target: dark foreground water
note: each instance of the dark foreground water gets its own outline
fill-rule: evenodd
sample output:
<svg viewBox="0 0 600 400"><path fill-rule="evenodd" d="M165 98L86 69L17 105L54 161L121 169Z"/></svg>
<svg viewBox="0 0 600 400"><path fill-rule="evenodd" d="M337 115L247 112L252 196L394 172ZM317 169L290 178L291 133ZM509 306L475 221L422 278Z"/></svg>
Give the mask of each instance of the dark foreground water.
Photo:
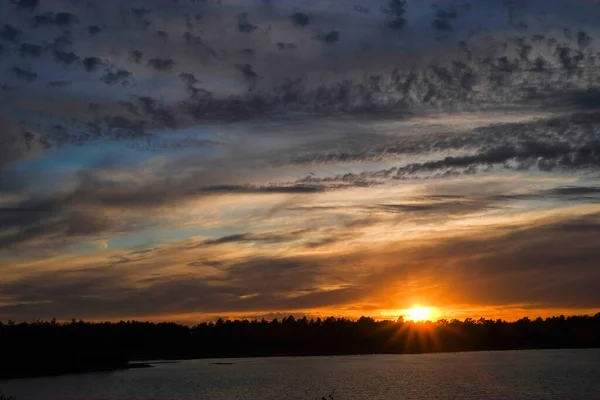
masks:
<svg viewBox="0 0 600 400"><path fill-rule="evenodd" d="M173 364L157 364L155 368L57 377L7 381L0 381L0 390L19 399L105 399L109 400L188 399L318 399L331 395L336 399L568 399L600 399L600 350L545 350L414 355L389 355L208 360L185 361Z"/></svg>

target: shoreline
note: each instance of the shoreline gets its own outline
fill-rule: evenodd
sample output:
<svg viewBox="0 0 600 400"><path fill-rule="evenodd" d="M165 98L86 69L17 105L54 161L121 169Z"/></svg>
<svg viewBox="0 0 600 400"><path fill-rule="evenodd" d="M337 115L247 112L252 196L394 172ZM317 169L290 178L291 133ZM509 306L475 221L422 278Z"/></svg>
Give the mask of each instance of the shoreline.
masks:
<svg viewBox="0 0 600 400"><path fill-rule="evenodd" d="M261 358L286 358L333 357L356 356L389 355L415 355L463 353L498 352L521 351L541 351L564 350L583 350L600 349L600 346L593 346L589 347L539 347L491 349L457 350L437 351L415 352L381 352L355 353L351 352L343 353L304 354L279 354L257 355L212 356L198 356L174 358L156 359L143 359L132 361L141 363L158 364L178 363L182 361L201 360L223 360L238 359Z"/></svg>

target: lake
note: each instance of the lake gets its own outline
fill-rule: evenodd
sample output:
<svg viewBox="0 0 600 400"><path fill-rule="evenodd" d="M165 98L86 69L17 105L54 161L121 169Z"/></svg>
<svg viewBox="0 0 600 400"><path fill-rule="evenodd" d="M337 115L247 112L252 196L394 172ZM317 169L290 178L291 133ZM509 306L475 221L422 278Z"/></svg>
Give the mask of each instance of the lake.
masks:
<svg viewBox="0 0 600 400"><path fill-rule="evenodd" d="M102 399L106 400L187 399L318 399L332 395L334 399L579 399L600 399L600 350L541 350L410 355L376 355L354 356L259 358L182 361L178 363L158 364L153 368L46 378L0 381L0 391L19 399Z"/></svg>

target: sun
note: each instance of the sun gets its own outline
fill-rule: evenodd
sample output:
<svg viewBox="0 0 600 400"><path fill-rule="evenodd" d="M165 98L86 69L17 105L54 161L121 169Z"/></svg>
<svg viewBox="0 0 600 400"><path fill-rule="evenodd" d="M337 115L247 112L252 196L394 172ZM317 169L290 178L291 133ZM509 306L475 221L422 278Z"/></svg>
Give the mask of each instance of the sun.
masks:
<svg viewBox="0 0 600 400"><path fill-rule="evenodd" d="M407 309L406 312L406 316L408 320L415 321L425 321L429 319L432 315L432 311L431 308L427 307L412 307L414 308Z"/></svg>

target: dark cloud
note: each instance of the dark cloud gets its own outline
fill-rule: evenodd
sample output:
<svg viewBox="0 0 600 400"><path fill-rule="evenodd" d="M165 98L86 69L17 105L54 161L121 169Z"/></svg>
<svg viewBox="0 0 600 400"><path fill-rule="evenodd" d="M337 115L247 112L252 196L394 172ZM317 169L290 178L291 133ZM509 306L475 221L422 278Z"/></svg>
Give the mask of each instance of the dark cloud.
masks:
<svg viewBox="0 0 600 400"><path fill-rule="evenodd" d="M308 193L316 193L324 191L326 187L320 186L315 186L311 185L299 184L300 185L280 186L273 185L267 186L254 186L248 185L244 186L236 185L224 185L204 187L202 189L202 193L284 193L297 194Z"/></svg>
<svg viewBox="0 0 600 400"><path fill-rule="evenodd" d="M252 80L251 95L236 94L227 99L212 90L214 103L202 105L208 110L203 114L215 116L217 108L237 119L287 110L324 113L403 113L426 108L447 110L453 107L493 107L496 103L509 104L552 92L552 87L561 82L557 96L569 87L584 87L594 81L593 73L582 74L595 63L593 53L595 30L582 26L572 32L572 43L560 42L545 50L553 32L549 31L544 35L521 35L509 27L505 38L491 37L485 48L477 47L476 36L468 37L465 26L467 18L463 15L466 8L459 4L442 4L430 9L414 6L423 17L423 28L427 30L429 21L436 19L451 21L455 32L464 32L463 46L450 46L446 55L440 58L417 57L415 66L410 68L399 62L405 52L394 50L398 40L389 38L381 43L381 23L400 28L412 15L408 3L398 0L377 3L368 18L359 13L343 13L334 6L331 11L344 25L334 18L315 28L325 43L333 43L348 35L348 43L355 42L353 31L342 28L358 24L367 31L365 40L374 52L368 59L382 59L382 65L378 68L376 85L367 70L371 61L352 56L344 42L307 62L306 69L302 60L279 71L273 65L289 62L284 60L273 62L257 55L270 54L273 43L281 50L292 50L294 45L299 46L303 39L293 43L282 40L287 37L253 38L252 46L242 49L214 40L209 44L202 39L205 33L199 31L194 16L200 11L215 18L203 20L205 32L221 27L216 9L207 5L191 5L176 17L169 14L168 18L180 18L185 29L178 32L160 26L164 33L173 37L181 35L186 44L202 46L202 54L197 58L216 63L210 66L186 65L186 70L214 68L227 75L226 61L231 74L235 73L234 65L246 65L248 56L254 56L251 68L239 67L243 78ZM130 55L134 62L142 62L142 56L152 48L152 35L123 49L111 35L102 35L101 41L111 50L96 56L100 59L112 60L117 52L138 48ZM236 11L230 15L242 22L240 26L262 26L266 19L263 9L247 9L231 8ZM282 17L302 26L309 24L317 15L307 12L284 12ZM67 46L84 43L75 33L65 32L52 47L68 52ZM169 53L169 58L164 56L153 58L149 66L162 72L175 72L175 65L163 60L179 60ZM198 101L198 88L187 89L184 93L191 97L179 103L180 109L199 109L189 105ZM78 15L84 25L83 32L92 26L105 28L106 22L86 19L85 14L65 9ZM311 76L314 71L331 70L337 62L341 72L322 79ZM59 13L42 13L40 23L54 25ZM134 9L134 14L143 17L155 8L145 4L146 8ZM129 70L126 60L114 65L114 69ZM424 32L422 48L425 55L430 44ZM303 79L301 83L283 88L286 82ZM111 30L120 31L118 21L111 21ZM261 71L261 82L254 82L256 71ZM398 60L387 61L388 54L397 54ZM473 4L472 16L483 11ZM483 27L472 35L483 35ZM576 40L580 31L582 40L581 45ZM375 17L382 5L384 12ZM332 58L328 51L339 52ZM135 24L127 29L141 29ZM273 34L265 31L264 36L269 37ZM269 18L277 18L277 14L270 14ZM555 82L546 87L544 82ZM590 44L585 34L593 40ZM407 43L414 39L406 37ZM300 32L288 26L291 31Z"/></svg>
<svg viewBox="0 0 600 400"><path fill-rule="evenodd" d="M167 41L168 37L168 33L165 31L157 31L156 34L159 38L165 42Z"/></svg>
<svg viewBox="0 0 600 400"><path fill-rule="evenodd" d="M323 33L317 36L318 39L326 43L331 44L336 43L340 38L340 33L337 31L332 31L327 33Z"/></svg>
<svg viewBox="0 0 600 400"><path fill-rule="evenodd" d="M135 104L132 103L134 102L128 101L120 101L119 104L129 111L132 114L136 115L140 115L139 111Z"/></svg>
<svg viewBox="0 0 600 400"><path fill-rule="evenodd" d="M48 12L47 13L34 16L33 19L33 23L34 27L39 27L52 24L54 23L54 13Z"/></svg>
<svg viewBox="0 0 600 400"><path fill-rule="evenodd" d="M69 31L65 31L65 32L54 40L53 44L53 48L56 49L63 49L72 45L73 43L73 38L70 32Z"/></svg>
<svg viewBox="0 0 600 400"><path fill-rule="evenodd" d="M549 190L544 194L555 196L571 196L577 198L586 198L587 196L600 195L600 187L571 186L569 187L560 187Z"/></svg>
<svg viewBox="0 0 600 400"><path fill-rule="evenodd" d="M120 69L108 71L100 78L104 83L109 84L121 83L123 85L127 85L129 79L133 76L131 72L126 70Z"/></svg>
<svg viewBox="0 0 600 400"><path fill-rule="evenodd" d="M35 45L27 43L23 43L19 48L19 54L23 57L38 57L42 54L43 50L43 46Z"/></svg>
<svg viewBox="0 0 600 400"><path fill-rule="evenodd" d="M592 88L585 90L565 91L559 95L554 96L549 100L555 102L548 105L567 107L577 109L600 109L600 90L596 88Z"/></svg>
<svg viewBox="0 0 600 400"><path fill-rule="evenodd" d="M438 19L440 18L436 19L432 22L432 27L437 30L440 31L450 31L453 29L451 25L449 20L445 19Z"/></svg>
<svg viewBox="0 0 600 400"><path fill-rule="evenodd" d="M450 7L449 8L439 9L436 14L436 17L432 23L433 28L439 31L449 31L454 29L451 24L458 16L457 12L454 8Z"/></svg>
<svg viewBox="0 0 600 400"><path fill-rule="evenodd" d="M243 49L240 51L243 55L250 56L254 56L255 54L255 50L250 48L245 48L247 49Z"/></svg>
<svg viewBox="0 0 600 400"><path fill-rule="evenodd" d="M290 17L294 25L304 27L310 24L311 20L310 16L308 14L300 12L293 13Z"/></svg>
<svg viewBox="0 0 600 400"><path fill-rule="evenodd" d="M172 59L168 58L153 58L148 60L147 64L151 67L158 71L169 71L173 68L175 63Z"/></svg>
<svg viewBox="0 0 600 400"><path fill-rule="evenodd" d="M420 202L412 204L383 204L370 207L371 210L383 211L390 213L399 213L403 214L410 213L421 213L429 215L441 215L468 214L478 210L491 209L498 206L493 199L484 198L480 199L471 198L473 199L464 199L460 201L452 201Z"/></svg>
<svg viewBox="0 0 600 400"><path fill-rule="evenodd" d="M48 87L57 88L63 88L68 86L72 83L68 81L52 81L48 83Z"/></svg>
<svg viewBox="0 0 600 400"><path fill-rule="evenodd" d="M323 143L307 152L301 149L283 161L301 164L314 163L376 161L401 155L415 155L433 152L452 153L469 149L470 154L458 156L452 155L424 162L412 163L389 168L377 172L349 173L329 178L316 178L311 176L305 177L305 182L334 181L338 180L358 183L364 179L368 182L395 177L401 178L441 176L449 174L485 172L489 168L523 171L534 169L541 171L563 170L564 171L600 167L600 156L600 132L597 128L600 114L592 112L570 114L524 123L494 124L460 132L426 135L408 136L399 141L377 136L370 138L363 134L341 151L332 143Z"/></svg>
<svg viewBox="0 0 600 400"><path fill-rule="evenodd" d="M85 68L88 72L94 72L104 64L103 60L97 57L87 57L83 59L83 64Z"/></svg>
<svg viewBox="0 0 600 400"><path fill-rule="evenodd" d="M252 80L257 78L258 77L257 73L253 69L252 65L248 64L243 64L245 65L241 65L237 66L238 70L242 73L245 78L248 79Z"/></svg>
<svg viewBox="0 0 600 400"><path fill-rule="evenodd" d="M55 50L53 53L56 61L64 64L68 66L73 64L79 61L79 57L74 53L60 50Z"/></svg>
<svg viewBox="0 0 600 400"><path fill-rule="evenodd" d="M140 103L145 114L163 126L174 128L177 124L175 117L172 112L168 108L161 105L153 98L147 96L143 96L138 99L139 103Z"/></svg>
<svg viewBox="0 0 600 400"><path fill-rule="evenodd" d="M370 10L368 8L361 5L354 5L353 8L356 11L360 13L366 14L370 12Z"/></svg>
<svg viewBox="0 0 600 400"><path fill-rule="evenodd" d="M132 59L133 59L135 63L140 63L143 57L143 53L139 50L135 50L131 52Z"/></svg>
<svg viewBox="0 0 600 400"><path fill-rule="evenodd" d="M32 71L31 71L17 67L13 67L12 70L13 74L20 80L30 83L34 81L38 78L38 74Z"/></svg>
<svg viewBox="0 0 600 400"><path fill-rule="evenodd" d="M289 232L281 233L274 232L257 234L248 233L231 235L222 237L216 239L206 240L201 243L200 246L211 246L232 243L258 242L272 244L283 243L303 238L308 231L306 230L298 230Z"/></svg>
<svg viewBox="0 0 600 400"><path fill-rule="evenodd" d="M593 42L593 38L586 32L580 30L577 34L577 41L580 48L581 49L585 49L589 47L592 43Z"/></svg>
<svg viewBox="0 0 600 400"><path fill-rule="evenodd" d="M22 33L22 31L8 24L4 24L3 28L0 31L0 39L1 39L15 43L17 42Z"/></svg>
<svg viewBox="0 0 600 400"><path fill-rule="evenodd" d="M145 16L151 12L151 11L143 7L139 7L141 8L134 8L131 10L134 16L139 19Z"/></svg>
<svg viewBox="0 0 600 400"><path fill-rule="evenodd" d="M103 28L97 25L91 25L86 28L86 29L89 35L91 36L95 36L103 31Z"/></svg>
<svg viewBox="0 0 600 400"><path fill-rule="evenodd" d="M63 28L67 28L77 23L78 19L75 15L67 12L60 12L58 13L48 12L43 14L38 15L33 18L34 26L39 27L49 25L54 25Z"/></svg>
<svg viewBox="0 0 600 400"><path fill-rule="evenodd" d="M387 27L394 30L400 30L404 28L406 21L404 17L406 13L407 9L407 4L405 0L390 0L387 7L383 8L383 12L389 15L389 19L387 23Z"/></svg>
<svg viewBox="0 0 600 400"><path fill-rule="evenodd" d="M195 76L193 75L195 74L187 73L181 73L179 76L182 81L191 86L192 85L199 82Z"/></svg>
<svg viewBox="0 0 600 400"><path fill-rule="evenodd" d="M183 35L183 38L186 44L195 46L204 44L203 43L203 41L201 37L193 34L189 32L185 32Z"/></svg>
<svg viewBox="0 0 600 400"><path fill-rule="evenodd" d="M19 226L18 234L4 233L0 235L0 248L7 249L29 243L38 243L43 245L41 241L49 245L59 245L73 239L105 233L121 223L96 216L92 213L83 212L36 209L2 209L0 219L5 226Z"/></svg>
<svg viewBox="0 0 600 400"><path fill-rule="evenodd" d="M547 171L558 168L575 169L586 167L598 167L600 163L600 142L592 142L580 145L573 145L563 142L548 143L544 142L528 142L517 146L506 146L490 149L476 155L459 157L449 156L441 160L410 164L397 170L397 176L404 176L420 172L449 169L466 169L482 165L504 164L512 159L521 164L516 169L535 167Z"/></svg>
<svg viewBox="0 0 600 400"><path fill-rule="evenodd" d="M526 303L547 307L577 307L584 308L599 307L600 299L595 288L600 278L596 271L596 261L600 255L600 248L594 244L594 237L600 233L600 220L596 214L584 217L577 217L513 230L501 235L482 239L466 239L447 243L445 249L451 258L455 254L462 258L467 251L470 255L469 261L463 260L464 278L456 280L454 289L464 293L473 300L486 304Z"/></svg>
<svg viewBox="0 0 600 400"><path fill-rule="evenodd" d="M278 49L283 51L288 50L294 50L297 48L296 44L292 43L289 43L279 42L275 45L277 45Z"/></svg>
<svg viewBox="0 0 600 400"><path fill-rule="evenodd" d="M248 21L248 17L247 13L242 13L237 16L238 22L238 31L246 33L250 33L256 30L257 26L252 24Z"/></svg>
<svg viewBox="0 0 600 400"><path fill-rule="evenodd" d="M78 22L78 20L76 16L70 13L62 12L55 14L54 23L57 25L61 27L68 27Z"/></svg>
<svg viewBox="0 0 600 400"><path fill-rule="evenodd" d="M8 119L0 118L0 195L11 194L16 190L23 187L27 180L22 177L7 172L6 170L15 163L24 159L36 148L45 149L49 148L49 141L47 137L31 133L24 124L14 122ZM6 85L2 85L2 91L10 91L16 88L12 87Z"/></svg>
<svg viewBox="0 0 600 400"><path fill-rule="evenodd" d="M33 196L9 207L0 208L0 224L6 228L0 235L0 249L19 248L23 246L35 245L39 247L64 245L83 238L114 232L131 231L134 226L127 220L117 219L103 215L103 211L95 206L89 207L92 203L101 204L103 200L98 203L87 196L95 181L85 177L75 190L68 192L58 192L44 196ZM105 183L102 190L98 187L99 191L108 190L109 183ZM119 201L117 192L112 193L117 196L111 199ZM30 140L36 140L34 136Z"/></svg>
<svg viewBox="0 0 600 400"><path fill-rule="evenodd" d="M39 6L39 0L16 0L18 1L13 0L12 2L17 8L25 10L32 12Z"/></svg>

